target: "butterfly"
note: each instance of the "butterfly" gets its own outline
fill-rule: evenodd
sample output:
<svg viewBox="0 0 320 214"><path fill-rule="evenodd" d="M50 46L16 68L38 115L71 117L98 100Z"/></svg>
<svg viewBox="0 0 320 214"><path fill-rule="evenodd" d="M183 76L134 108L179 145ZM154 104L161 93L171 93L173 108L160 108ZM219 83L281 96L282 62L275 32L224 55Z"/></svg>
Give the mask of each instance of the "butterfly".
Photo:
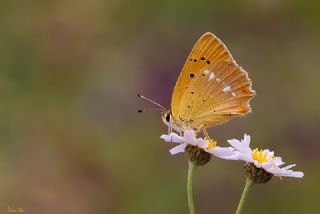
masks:
<svg viewBox="0 0 320 214"><path fill-rule="evenodd" d="M201 129L207 135L205 129L225 122L236 116L242 116L248 114L251 110L249 103L250 99L255 95L255 91L251 87L252 83L248 76L247 72L243 68L238 65L222 41L213 34L208 31L197 41L187 59L175 85L172 97L170 110L163 110L162 117L163 122L169 127L169 133L173 129L181 133L183 130L192 129L197 130Z"/></svg>

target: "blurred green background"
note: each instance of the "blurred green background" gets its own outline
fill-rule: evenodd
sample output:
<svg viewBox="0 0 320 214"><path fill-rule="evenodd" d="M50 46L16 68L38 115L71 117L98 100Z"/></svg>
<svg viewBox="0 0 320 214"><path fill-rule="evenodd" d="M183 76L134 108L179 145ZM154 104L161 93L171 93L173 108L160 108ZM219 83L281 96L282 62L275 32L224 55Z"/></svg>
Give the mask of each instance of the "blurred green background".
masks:
<svg viewBox="0 0 320 214"><path fill-rule="evenodd" d="M244 213L317 213L320 189L319 144L320 108L320 3L316 1L239 0L235 1L178 1L174 0L154 1L97 0L89 1L77 0L35 1L2 1L0 9L0 178L0 213L7 213L7 207L24 208L25 213L45 214L164 213L187 213L186 180L187 164L183 155L172 156L167 152L172 146L161 141L158 137L167 131L156 111L137 115L137 108L150 108L150 104L137 99L136 94L141 93L169 107L173 87L184 62L196 40L206 31L213 32L224 41L239 64L247 70L258 95L252 100L253 113L244 118L238 118L209 130L211 136L215 138L224 146L227 139L242 138L244 132L252 135L252 146L273 149L289 163L297 163L296 169L305 172L305 179L274 179L266 185L258 185L252 190ZM234 213L245 181L241 162L227 161L214 158L210 163L197 169L194 181L195 202L198 213Z"/></svg>

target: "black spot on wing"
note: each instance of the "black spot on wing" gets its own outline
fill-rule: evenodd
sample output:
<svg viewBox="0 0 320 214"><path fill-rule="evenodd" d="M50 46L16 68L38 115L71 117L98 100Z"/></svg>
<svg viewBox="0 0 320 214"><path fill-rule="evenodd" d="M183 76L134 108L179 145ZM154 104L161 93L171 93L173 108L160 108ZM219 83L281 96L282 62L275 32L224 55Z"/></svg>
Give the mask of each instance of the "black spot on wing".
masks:
<svg viewBox="0 0 320 214"><path fill-rule="evenodd" d="M190 77L193 78L194 78L195 75L192 73L190 73Z"/></svg>

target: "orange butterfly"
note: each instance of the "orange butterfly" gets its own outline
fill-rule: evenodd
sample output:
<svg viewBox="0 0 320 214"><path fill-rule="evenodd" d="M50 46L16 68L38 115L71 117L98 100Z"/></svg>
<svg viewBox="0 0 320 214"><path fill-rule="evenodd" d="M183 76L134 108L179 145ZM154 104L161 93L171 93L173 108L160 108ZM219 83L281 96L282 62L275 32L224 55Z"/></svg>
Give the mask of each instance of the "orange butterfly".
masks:
<svg viewBox="0 0 320 214"><path fill-rule="evenodd" d="M219 124L227 121L233 117L241 115L245 115L251 111L249 104L250 99L256 94L251 88L251 82L246 71L239 67L222 41L213 34L208 32L201 37L194 46L185 64L175 85L172 97L171 110L163 111L162 118L163 122L169 127L169 133L174 129L180 132L187 129L202 129L206 135L205 128Z"/></svg>

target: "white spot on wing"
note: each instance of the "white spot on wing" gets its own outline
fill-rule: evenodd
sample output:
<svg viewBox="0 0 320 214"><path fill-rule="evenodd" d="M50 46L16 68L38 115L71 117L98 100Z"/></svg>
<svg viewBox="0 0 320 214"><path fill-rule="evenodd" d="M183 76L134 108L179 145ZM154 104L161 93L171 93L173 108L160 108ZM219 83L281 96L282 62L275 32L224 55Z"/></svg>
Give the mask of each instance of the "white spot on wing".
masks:
<svg viewBox="0 0 320 214"><path fill-rule="evenodd" d="M209 77L209 81L213 79L214 79L215 75L213 72L211 72Z"/></svg>
<svg viewBox="0 0 320 214"><path fill-rule="evenodd" d="M223 92L226 92L231 90L231 86L226 86L223 90Z"/></svg>
<svg viewBox="0 0 320 214"><path fill-rule="evenodd" d="M204 70L204 72L202 73L207 74L211 72L208 70Z"/></svg>
<svg viewBox="0 0 320 214"><path fill-rule="evenodd" d="M216 81L220 82L221 81L220 78L217 78Z"/></svg>
<svg viewBox="0 0 320 214"><path fill-rule="evenodd" d="M231 95L235 97L237 94L234 92L230 93L233 94Z"/></svg>

